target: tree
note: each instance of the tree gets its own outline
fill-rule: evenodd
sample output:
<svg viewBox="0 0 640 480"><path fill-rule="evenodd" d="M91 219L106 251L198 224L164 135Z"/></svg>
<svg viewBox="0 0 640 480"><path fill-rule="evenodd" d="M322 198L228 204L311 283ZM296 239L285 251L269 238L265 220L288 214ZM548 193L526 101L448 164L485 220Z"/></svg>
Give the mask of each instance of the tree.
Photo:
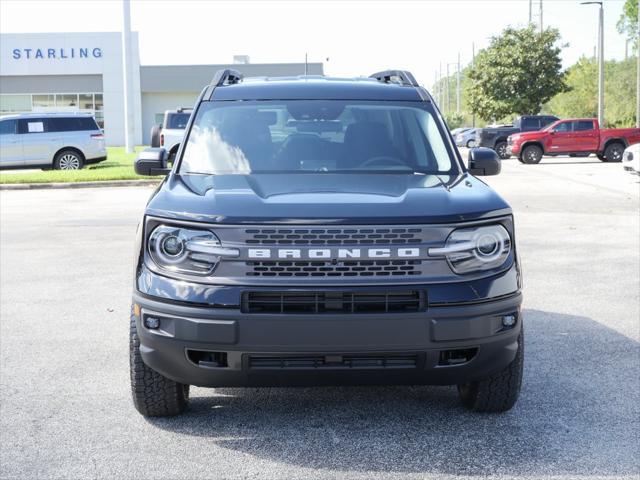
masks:
<svg viewBox="0 0 640 480"><path fill-rule="evenodd" d="M623 11L617 23L618 32L625 35L628 39L633 40L634 47L637 48L638 36L638 0L626 0L623 7Z"/></svg>
<svg viewBox="0 0 640 480"><path fill-rule="evenodd" d="M566 91L555 96L545 107L545 111L564 118L587 117L597 117L597 61L592 58L583 58L566 70L566 81L569 87ZM605 126L612 127L632 127L635 123L635 105L634 101L636 93L636 59L629 59L625 61L617 61L611 60L605 62Z"/></svg>
<svg viewBox="0 0 640 480"><path fill-rule="evenodd" d="M492 38L491 44L477 55L475 65L469 72L470 83L469 87L470 107L472 112L487 120L499 119L512 115L535 114L539 113L543 105L557 94L565 90L566 86L561 68L560 48L557 44L560 38L558 29L547 29L539 33L533 25L522 29L506 28L499 37Z"/></svg>

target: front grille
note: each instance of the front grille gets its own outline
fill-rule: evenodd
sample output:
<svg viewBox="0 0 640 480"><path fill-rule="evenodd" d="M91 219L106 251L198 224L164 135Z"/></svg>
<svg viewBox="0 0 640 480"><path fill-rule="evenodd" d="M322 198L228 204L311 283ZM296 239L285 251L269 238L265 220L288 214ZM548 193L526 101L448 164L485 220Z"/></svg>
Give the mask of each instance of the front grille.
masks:
<svg viewBox="0 0 640 480"><path fill-rule="evenodd" d="M401 355L329 355L310 355L298 356L294 355L280 356L267 356L249 355L249 368L257 370L307 370L330 369L407 369L418 368L418 355L413 354Z"/></svg>
<svg viewBox="0 0 640 480"><path fill-rule="evenodd" d="M370 313L406 313L424 311L426 307L426 296L424 291L416 290L392 290L383 292L369 291L302 291L280 292L275 291L245 292L242 297L242 313L283 314L347 314Z"/></svg>
<svg viewBox="0 0 640 480"><path fill-rule="evenodd" d="M246 272L246 276L279 277L323 277L392 276L420 275L421 260L362 260L358 261L311 261L257 261L245 262L250 269Z"/></svg>
<svg viewBox="0 0 640 480"><path fill-rule="evenodd" d="M269 228L265 229L246 229L247 238L246 243L252 245L260 244L279 245L333 245L384 244L416 244L421 242L420 236L422 228L296 228Z"/></svg>

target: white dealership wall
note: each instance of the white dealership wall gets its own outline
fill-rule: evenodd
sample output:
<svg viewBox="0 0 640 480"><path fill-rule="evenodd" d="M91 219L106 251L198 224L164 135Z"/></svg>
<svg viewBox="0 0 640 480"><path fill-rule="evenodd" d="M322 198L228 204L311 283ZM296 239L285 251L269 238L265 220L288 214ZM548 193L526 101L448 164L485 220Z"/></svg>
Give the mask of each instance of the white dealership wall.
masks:
<svg viewBox="0 0 640 480"><path fill-rule="evenodd" d="M50 83L46 79L62 75L100 75L102 79L102 89L104 105L105 141L110 145L124 145L124 111L122 54L121 33L108 32L106 33L50 33L28 34L0 34L0 93L6 94L17 93L30 93L39 94L52 93ZM142 125L139 58L137 32L132 33L132 54L134 121L134 140L136 144L142 144ZM17 92L8 90L8 84L15 85L15 77L23 77L30 85L32 92Z"/></svg>
<svg viewBox="0 0 640 480"><path fill-rule="evenodd" d="M120 32L102 32L98 33L68 33L0 34L0 94L19 95L30 94L103 93L105 134L107 145L124 146L124 107L122 57L122 41ZM134 119L134 141L136 145L150 144L150 129L155 122L155 117L168 109L179 107L192 107L203 87L208 85L217 70L225 68L237 69L246 76L289 76L302 75L306 70L309 75L323 75L323 63L302 63L171 65L140 66L137 32L132 32L132 60Z"/></svg>

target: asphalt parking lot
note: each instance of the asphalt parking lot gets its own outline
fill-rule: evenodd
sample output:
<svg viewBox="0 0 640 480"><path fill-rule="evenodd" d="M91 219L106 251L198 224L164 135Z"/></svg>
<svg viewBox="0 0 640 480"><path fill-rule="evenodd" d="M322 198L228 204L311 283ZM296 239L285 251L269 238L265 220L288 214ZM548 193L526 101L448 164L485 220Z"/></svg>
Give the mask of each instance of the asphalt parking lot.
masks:
<svg viewBox="0 0 640 480"><path fill-rule="evenodd" d="M192 390L191 408L182 417L146 420L131 405L128 376L128 331L134 230L151 188L107 188L0 192L1 241L0 382L0 477L9 478L426 478L497 475L506 478L637 478L640 473L640 257L639 178L623 172L619 164L603 164L596 159L557 158L526 166L514 160L504 161L503 174L487 179L513 206L525 277L525 376L520 401L512 411L499 415L477 415L462 410L454 387L416 387Z"/></svg>

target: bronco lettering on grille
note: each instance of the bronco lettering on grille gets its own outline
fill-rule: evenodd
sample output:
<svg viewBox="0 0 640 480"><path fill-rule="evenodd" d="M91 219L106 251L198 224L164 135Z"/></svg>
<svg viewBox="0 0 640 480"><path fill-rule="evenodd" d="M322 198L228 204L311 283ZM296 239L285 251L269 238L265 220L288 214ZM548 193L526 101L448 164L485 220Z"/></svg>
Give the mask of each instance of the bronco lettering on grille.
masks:
<svg viewBox="0 0 640 480"><path fill-rule="evenodd" d="M402 258L419 258L421 253L420 248L410 247L401 247L399 248L338 248L334 249L330 248L291 249L291 248L276 249L262 248L248 249L248 257L252 259L268 259L272 258L279 259L368 259L397 257Z"/></svg>

